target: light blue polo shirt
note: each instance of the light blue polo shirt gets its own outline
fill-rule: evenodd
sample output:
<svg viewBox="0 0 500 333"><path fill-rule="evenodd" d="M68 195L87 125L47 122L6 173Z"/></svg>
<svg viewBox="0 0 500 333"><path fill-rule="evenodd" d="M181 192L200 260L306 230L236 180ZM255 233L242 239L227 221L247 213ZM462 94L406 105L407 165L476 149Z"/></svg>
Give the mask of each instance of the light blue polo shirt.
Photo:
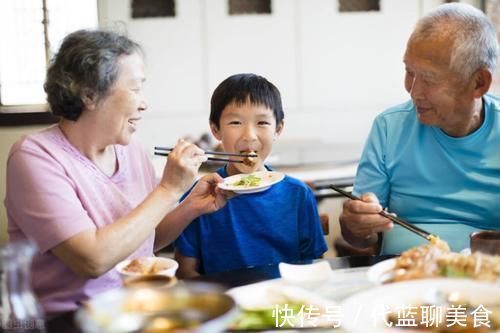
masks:
<svg viewBox="0 0 500 333"><path fill-rule="evenodd" d="M483 97L485 114L484 122L479 129L465 137L456 138L448 136L439 128L421 124L417 118L415 107L411 101L391 108L376 117L359 164L353 192L358 195L369 191L376 194L382 205L402 218L446 240L454 252L469 247L469 234L473 231L481 229L500 230L500 98L488 94ZM393 230L384 233L382 248L382 254L397 254L411 247L425 243L425 240L396 225Z"/></svg>

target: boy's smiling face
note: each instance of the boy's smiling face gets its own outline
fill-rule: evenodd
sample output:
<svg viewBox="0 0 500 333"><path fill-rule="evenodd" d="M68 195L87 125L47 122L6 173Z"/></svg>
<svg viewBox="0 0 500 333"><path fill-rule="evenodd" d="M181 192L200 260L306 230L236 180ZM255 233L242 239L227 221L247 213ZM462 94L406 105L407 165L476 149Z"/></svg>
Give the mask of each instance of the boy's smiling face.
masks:
<svg viewBox="0 0 500 333"><path fill-rule="evenodd" d="M221 115L218 127L212 123L211 128L213 134L217 140L221 141L224 151L230 153L245 153L254 152L259 156L251 159L255 165L247 165L243 163L229 163L227 170L228 174L232 175L240 173L249 173L261 170L265 170L264 165L265 160L271 152L273 140L279 136L283 128L283 123L277 125L273 110L261 104L252 104L249 102L242 104L237 104L233 102L225 107Z"/></svg>

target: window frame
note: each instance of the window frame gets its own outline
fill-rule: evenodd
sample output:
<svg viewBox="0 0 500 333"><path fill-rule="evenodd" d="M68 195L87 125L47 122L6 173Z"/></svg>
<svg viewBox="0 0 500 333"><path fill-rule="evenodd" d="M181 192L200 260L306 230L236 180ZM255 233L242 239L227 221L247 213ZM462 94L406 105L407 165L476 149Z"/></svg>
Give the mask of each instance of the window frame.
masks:
<svg viewBox="0 0 500 333"><path fill-rule="evenodd" d="M52 114L47 103L41 104L17 105L7 105L1 104L1 98L0 101L0 127L14 126L44 125L57 123L60 118ZM43 17L42 21L44 34L45 44L44 42L45 50L46 66L48 66L50 58L50 42L48 34L49 24L48 15L47 0L40 0L42 5Z"/></svg>

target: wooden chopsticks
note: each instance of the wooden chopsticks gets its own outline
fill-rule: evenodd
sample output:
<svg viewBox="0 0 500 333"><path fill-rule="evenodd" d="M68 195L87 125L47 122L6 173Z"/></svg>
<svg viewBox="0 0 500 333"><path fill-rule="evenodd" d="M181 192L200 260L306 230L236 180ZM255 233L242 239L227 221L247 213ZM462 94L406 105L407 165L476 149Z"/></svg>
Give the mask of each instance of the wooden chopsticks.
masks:
<svg viewBox="0 0 500 333"><path fill-rule="evenodd" d="M205 154L209 155L222 156L233 156L246 158L251 157L256 157L259 155L255 154L249 154L231 153L221 152L209 151L205 151ZM161 156L168 156L169 154L173 149L174 148L154 146L154 155ZM208 157L208 160L213 161L225 162L238 163L245 163L244 159L240 160L226 158Z"/></svg>
<svg viewBox="0 0 500 333"><path fill-rule="evenodd" d="M419 228L408 222L391 214L391 213L384 211L380 211L378 214L389 219L395 223L405 228L426 239L429 241L432 234L424 230ZM353 200L362 200L356 196L333 185L328 186L335 191Z"/></svg>

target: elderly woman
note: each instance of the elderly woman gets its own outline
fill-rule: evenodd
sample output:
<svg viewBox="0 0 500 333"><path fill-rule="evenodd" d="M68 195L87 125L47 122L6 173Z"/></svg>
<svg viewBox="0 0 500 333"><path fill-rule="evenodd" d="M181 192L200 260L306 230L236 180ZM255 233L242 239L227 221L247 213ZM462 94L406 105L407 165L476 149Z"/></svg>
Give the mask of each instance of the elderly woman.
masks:
<svg viewBox="0 0 500 333"><path fill-rule="evenodd" d="M169 156L159 185L155 180L154 170L146 154L133 136L147 106L143 90L145 78L143 61L140 46L127 38L111 32L81 30L68 35L48 70L45 87L52 113L61 117L59 124L20 139L11 149L7 166L7 193L5 202L8 215L8 232L11 241L29 238L36 240L39 250L33 261L34 289L47 314L52 315L76 309L82 301L98 293L121 284L119 275L111 268L125 258L153 255L153 251L168 244L196 217L216 210L225 204L225 197L215 186L222 179L216 174L202 178L188 197L177 207L178 200L194 182L199 167L206 159L203 150L180 139Z"/></svg>

